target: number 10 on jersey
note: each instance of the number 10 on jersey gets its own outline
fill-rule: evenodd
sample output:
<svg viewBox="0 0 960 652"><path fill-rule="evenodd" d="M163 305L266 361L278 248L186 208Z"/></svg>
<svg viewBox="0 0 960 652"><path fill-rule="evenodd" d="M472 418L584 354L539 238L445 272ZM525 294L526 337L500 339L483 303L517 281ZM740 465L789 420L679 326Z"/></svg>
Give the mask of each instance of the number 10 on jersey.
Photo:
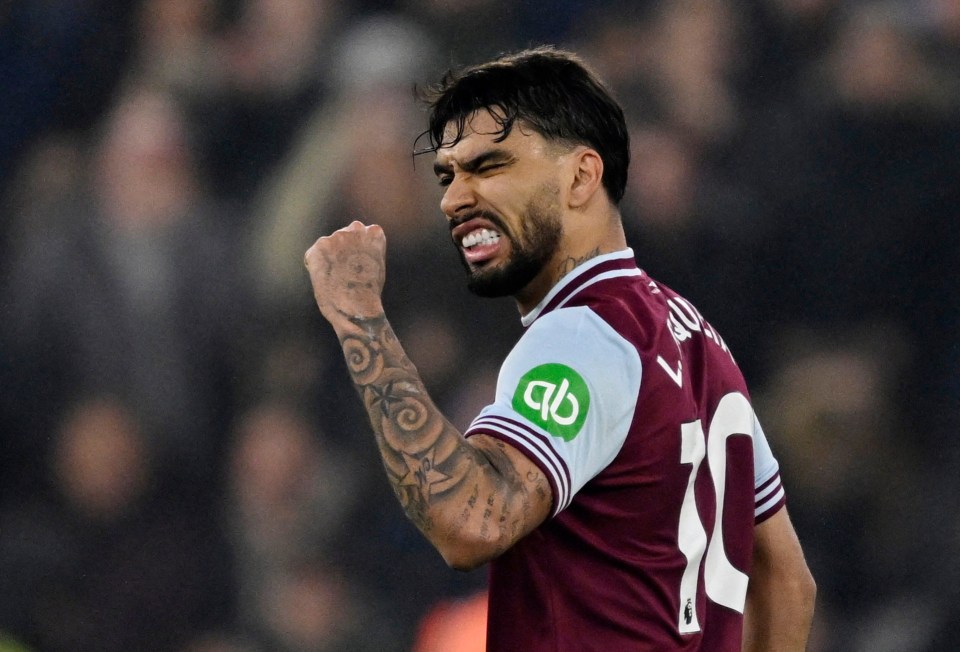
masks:
<svg viewBox="0 0 960 652"><path fill-rule="evenodd" d="M681 425L681 464L691 464L688 482L680 513L677 545L687 560L681 581L678 617L678 630L682 635L701 631L696 607L700 565L705 553L704 578L706 594L711 601L742 613L744 609L748 579L746 575L731 564L724 548L723 525L723 512L727 470L727 439L734 435L752 436L755 417L752 407L746 397L739 393L729 393L720 400L709 426L709 437L705 435L701 419ZM708 460L712 482L716 498L713 530L708 537L696 505L695 484L699 469L705 456Z"/></svg>

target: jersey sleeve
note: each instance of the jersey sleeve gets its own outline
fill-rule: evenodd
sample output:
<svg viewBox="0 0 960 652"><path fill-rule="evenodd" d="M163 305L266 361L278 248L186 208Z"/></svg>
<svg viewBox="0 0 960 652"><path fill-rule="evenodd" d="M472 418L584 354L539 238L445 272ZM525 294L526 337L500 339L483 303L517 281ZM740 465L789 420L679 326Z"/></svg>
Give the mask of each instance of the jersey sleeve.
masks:
<svg viewBox="0 0 960 652"><path fill-rule="evenodd" d="M613 461L626 439L636 406L641 378L641 361L636 349L588 307L571 307L549 313L534 322L507 357L500 370L494 403L484 408L464 434L468 437L482 433L500 439L520 450L543 471L553 490L553 516L563 510L581 487Z"/></svg>
<svg viewBox="0 0 960 652"><path fill-rule="evenodd" d="M759 524L779 511L786 503L785 491L780 478L779 465L773 454L759 420L755 418L753 438L755 480L755 524Z"/></svg>

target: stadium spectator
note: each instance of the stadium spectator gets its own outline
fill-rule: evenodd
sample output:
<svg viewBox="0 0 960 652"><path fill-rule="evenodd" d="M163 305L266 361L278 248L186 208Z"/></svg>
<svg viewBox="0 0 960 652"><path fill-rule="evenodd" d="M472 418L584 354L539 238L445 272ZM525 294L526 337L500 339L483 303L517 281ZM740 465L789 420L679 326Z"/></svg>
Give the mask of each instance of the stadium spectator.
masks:
<svg viewBox="0 0 960 652"><path fill-rule="evenodd" d="M106 121L87 168L90 173L79 199L55 206L64 212L46 218L19 243L5 290L8 312L4 325L10 354L10 379L23 405L18 406L18 427L26 434L50 429L49 417L80 391L112 393L136 406L153 459L160 469L211 498L224 433L229 420L242 331L239 320L245 305L236 277L233 236L223 230L215 209L194 177L188 130L175 100L160 89L131 83ZM20 452L31 457L43 440L20 438Z"/></svg>
<svg viewBox="0 0 960 652"><path fill-rule="evenodd" d="M234 593L225 545L216 521L185 506L178 492L162 482L135 411L110 395L80 398L57 418L50 457L42 471L45 489L24 501L4 500L0 518L0 627L40 650L55 652L175 651L195 633L229 622Z"/></svg>

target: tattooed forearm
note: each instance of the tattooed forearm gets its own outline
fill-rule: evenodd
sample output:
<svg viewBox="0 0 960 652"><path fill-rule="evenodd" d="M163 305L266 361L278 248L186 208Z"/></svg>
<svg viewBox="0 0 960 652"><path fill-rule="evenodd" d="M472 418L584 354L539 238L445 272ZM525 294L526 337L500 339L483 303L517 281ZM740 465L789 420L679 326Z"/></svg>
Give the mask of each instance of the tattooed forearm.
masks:
<svg viewBox="0 0 960 652"><path fill-rule="evenodd" d="M468 442L443 416L428 395L415 367L405 353L383 313L371 317L342 316L336 327L350 375L363 403L372 426L391 487L411 521L444 553L444 547L483 547L485 556L498 555L535 525L531 501L549 506L550 496L543 493L547 486L540 472L519 474L503 442L490 439L481 446Z"/></svg>
<svg viewBox="0 0 960 652"><path fill-rule="evenodd" d="M457 490L475 467L480 456L463 439L432 403L413 365L405 354L384 315L366 318L348 317L349 326L341 329L340 339L349 373L363 402L378 442L390 482L409 517L425 532L433 527L428 508L432 500Z"/></svg>

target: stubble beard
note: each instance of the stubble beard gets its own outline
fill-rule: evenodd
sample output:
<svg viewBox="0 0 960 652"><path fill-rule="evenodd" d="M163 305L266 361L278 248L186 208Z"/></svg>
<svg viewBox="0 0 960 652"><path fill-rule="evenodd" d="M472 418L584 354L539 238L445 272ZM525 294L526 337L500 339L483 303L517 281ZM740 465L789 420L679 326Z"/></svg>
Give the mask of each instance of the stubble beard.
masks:
<svg viewBox="0 0 960 652"><path fill-rule="evenodd" d="M483 216L496 226L502 238L508 238L510 246L510 258L501 265L477 268L470 267L460 250L460 257L468 275L467 288L479 297L491 298L517 295L538 275L553 256L561 241L563 230L560 214L557 188L545 186L527 205L521 218L520 238L508 233L502 220L496 214L484 212Z"/></svg>

